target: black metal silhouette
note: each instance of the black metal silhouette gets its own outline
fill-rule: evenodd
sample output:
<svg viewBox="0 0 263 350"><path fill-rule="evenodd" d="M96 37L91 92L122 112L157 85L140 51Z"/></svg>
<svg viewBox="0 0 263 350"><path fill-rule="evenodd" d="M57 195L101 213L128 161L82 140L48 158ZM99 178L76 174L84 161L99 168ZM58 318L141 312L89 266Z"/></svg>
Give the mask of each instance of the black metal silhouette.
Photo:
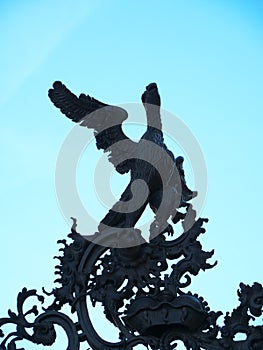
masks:
<svg viewBox="0 0 263 350"><path fill-rule="evenodd" d="M18 295L16 312L8 310L8 317L0 318L0 336L4 338L0 345L0 350L21 350L18 342L24 339L36 344L51 345L56 341L55 325L62 327L68 338L67 350L78 350L82 343L95 350L132 350L137 344L142 344L153 350L176 350L177 340L181 340L188 350L224 350L263 350L263 326L253 325L253 319L262 315L263 301L263 286L257 282L250 286L241 283L238 293L240 305L224 317L224 326L219 326L218 319L223 313L212 311L202 297L185 290L191 283L191 275L195 276L202 270L213 268L217 263L210 264L208 260L213 256L214 251L206 252L198 240L199 236L205 232L203 225L208 219L197 219L191 204L187 204L186 210L193 224L189 228L183 216L177 219L176 226L183 224L184 231L176 238L167 237L171 230L167 227L147 243L141 235L141 232L133 227L123 227L117 233L112 230L105 230L95 234L88 240L78 233L75 218L69 236L72 242L68 243L65 239L57 241L64 246L59 249L62 254L56 257L59 261L55 273L59 277L55 280L59 285L48 294L43 288L43 295L39 295L35 290L23 289ZM106 319L119 329L119 341L115 342L106 341L98 333L90 320L88 301L95 307L98 302L103 306ZM25 302L33 297L43 304L47 296L52 298L52 302L39 313L37 305L25 311ZM77 315L77 323L62 311L64 305L70 305L72 313ZM14 325L14 331L4 335L4 326L10 324ZM128 248L117 248L122 240L132 242ZM28 321L28 315L35 315L35 321ZM71 95L61 83L56 83L62 89ZM243 340L236 339L237 333L244 336ZM105 242L112 242L106 247ZM169 260L174 263L169 267Z"/></svg>
<svg viewBox="0 0 263 350"><path fill-rule="evenodd" d="M122 122L128 117L128 113L122 108L105 104L87 95L82 94L78 97L71 92L60 82L55 82L49 92L49 97L56 107L69 118L83 126L94 129L97 144L97 148L109 152L109 159L121 174L130 172L131 180L121 197L101 222L99 228L101 232L105 226L133 228L148 203L156 215L156 219L151 229L151 236L153 237L168 226L172 235L172 227L168 225L167 221L171 215L175 223L182 217L182 213L176 211L177 207L187 207L187 202L195 196L196 192L192 191L187 187L183 167L183 157L175 157L165 144L163 136L160 112L161 101L156 83L152 83L148 85L141 98L146 111L147 121L147 130L138 143L131 141L124 133L122 129ZM147 190L139 186L135 197L133 186L136 180L144 180L147 184ZM162 168L162 176L159 175ZM162 201L162 209L160 207Z"/></svg>

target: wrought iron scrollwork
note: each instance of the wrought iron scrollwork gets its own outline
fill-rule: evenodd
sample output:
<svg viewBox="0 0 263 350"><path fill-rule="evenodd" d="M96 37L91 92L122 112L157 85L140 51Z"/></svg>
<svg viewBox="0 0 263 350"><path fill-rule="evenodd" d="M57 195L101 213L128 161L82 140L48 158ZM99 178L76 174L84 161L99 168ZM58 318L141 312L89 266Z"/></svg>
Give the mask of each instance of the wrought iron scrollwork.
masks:
<svg viewBox="0 0 263 350"><path fill-rule="evenodd" d="M17 350L17 341L26 340L36 344L49 345L53 345L56 339L56 332L54 326L55 325L61 326L64 330L68 337L68 350L75 350L79 349L79 339L76 326L66 314L58 312L54 310L46 310L40 314L36 305L35 305L30 309L24 312L24 304L30 297L36 297L40 303L44 303L44 297L37 294L36 290L28 290L25 288L18 294L17 301L17 313L10 310L8 312L8 317L0 319L0 327L9 324L16 326L16 330L5 336L2 330L0 332L0 336L4 338L0 345L0 350ZM36 318L35 318L34 322L29 322L26 317L33 313Z"/></svg>
<svg viewBox="0 0 263 350"><path fill-rule="evenodd" d="M85 240L76 230L76 226L72 226L72 232L68 235L73 241L60 240L62 256L56 257L60 262L56 267L57 281L58 285L50 294L43 290L44 295L53 296L53 302L40 313L35 305L28 311L23 310L24 302L29 298L36 297L40 303L44 303L44 296L40 295L34 290L23 289L18 295L16 313L9 310L8 317L0 319L1 328L7 324L12 324L16 327L15 331L5 336L2 330L0 335L4 338L0 346L0 350L15 350L19 341L25 339L36 344L53 345L56 338L55 324L61 326L68 336L68 350L77 350L82 342L87 342L92 349L115 349L122 350L131 349L139 343L154 349L169 350L175 349L177 340L182 340L187 349L197 350L202 349L212 350L227 349L241 350L250 349L257 350L262 349L263 339L263 327L250 325L250 321L262 315L263 297L263 289L261 284L255 282L251 287L241 283L238 293L240 304L231 314L227 312L222 328L216 322L223 313L211 311L207 303L199 295L183 291L191 282L191 275L196 275L201 270L211 269L215 264L208 263L214 252L203 252L201 244L197 239L206 230L202 227L206 219L198 219L190 229L174 239L169 238L164 234L158 236L151 241L129 248L108 248L100 244L103 237L99 235L93 242ZM94 307L99 303L104 307L105 317L120 330L120 340L114 343L104 340L93 327L87 302L88 297ZM65 305L70 305L72 312L77 314L78 322L74 323L61 309ZM27 316L31 314L36 316L34 322L27 321ZM242 333L246 340L236 340L236 335ZM172 269L168 269L168 259L173 261ZM141 240L140 232L134 234ZM123 234L132 234L130 231Z"/></svg>

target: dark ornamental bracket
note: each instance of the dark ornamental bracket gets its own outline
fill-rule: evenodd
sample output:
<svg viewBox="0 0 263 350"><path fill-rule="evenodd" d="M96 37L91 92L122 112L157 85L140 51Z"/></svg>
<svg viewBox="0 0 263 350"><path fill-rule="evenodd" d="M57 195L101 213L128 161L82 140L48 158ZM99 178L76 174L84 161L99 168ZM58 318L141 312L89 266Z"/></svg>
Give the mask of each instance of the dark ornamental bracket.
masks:
<svg viewBox="0 0 263 350"><path fill-rule="evenodd" d="M43 287L42 296L35 290L23 289L17 296L17 311L8 310L8 316L0 319L0 350L21 350L20 341L25 340L37 344L52 346L56 340L56 325L61 326L68 338L67 350L79 350L81 343L86 344L86 348L97 350L128 350L139 344L144 345L153 350L169 350L176 349L178 340L182 341L187 349L196 350L263 350L263 326L254 326L251 322L262 315L263 301L263 286L257 282L251 286L241 283L237 293L240 305L231 312L225 315L223 327L218 325L218 318L222 315L222 311L212 311L203 297L184 290L191 284L191 278L201 272L214 267L216 263L209 262L215 251L204 252L198 238L206 232L203 226L207 219L197 218L189 200L198 195L187 187L182 165L183 157L174 158L163 142L161 131L159 130L160 122L155 118L154 130L150 129L144 138L157 145L169 155L174 165L171 176L177 183L164 182L161 194L152 185L152 180L159 181L157 174L151 179L149 173L151 165L140 163L140 177L137 163L122 162L116 169L121 172L131 171L131 182L144 176L152 192L147 203L154 209L159 208L164 197L166 211L155 211L155 220L151 226L149 243L143 238L140 231L134 227L145 207L140 211L120 215L114 206L101 222L98 232L87 240L78 232L75 218L69 237L70 242L64 239L57 242L62 245L55 273L58 277L55 282L59 284L48 294ZM91 122L85 117L107 105L83 94L78 98L69 91L63 84L56 82L48 95L58 108L71 119L86 125ZM103 306L105 318L119 330L119 342L111 342L104 340L97 332L90 319L89 300L94 308L98 303ZM118 124L103 130L92 119L92 124L88 126L95 129L98 148L113 147L113 134L122 137L118 132L121 121L125 119L125 113L113 107L113 112L118 118ZM155 110L150 110L148 105L160 107L160 99L156 84L149 84L142 97L147 114L158 115ZM170 196L179 181L182 194L175 200ZM66 305L70 306L72 314L76 314L77 323L61 310ZM38 304L27 310L24 303L31 299L37 300ZM174 230L182 224L184 232L173 238ZM45 308L41 306L47 296L52 298L51 305ZM13 331L7 334L3 333L6 325L13 325ZM243 334L243 340L236 340L236 334ZM172 217L173 225L167 224L168 217ZM127 192L123 194L122 201L127 201ZM105 116L109 118L109 108ZM119 163L113 158L114 165ZM112 229L105 228L108 224ZM34 316L34 321L28 321Z"/></svg>

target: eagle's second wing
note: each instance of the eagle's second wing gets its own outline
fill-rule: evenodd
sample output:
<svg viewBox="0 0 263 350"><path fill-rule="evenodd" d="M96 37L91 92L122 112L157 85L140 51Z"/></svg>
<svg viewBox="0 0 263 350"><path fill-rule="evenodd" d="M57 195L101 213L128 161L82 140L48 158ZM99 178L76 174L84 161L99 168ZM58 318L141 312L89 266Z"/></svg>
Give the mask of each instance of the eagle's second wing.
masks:
<svg viewBox="0 0 263 350"><path fill-rule="evenodd" d="M83 126L94 129L96 140L97 149L102 149L106 152L110 152L109 159L114 165L119 173L123 173L128 172L131 168L134 149L136 147L136 143L130 140L124 133L122 129L122 123L128 116L127 112L122 108L105 104L88 95L82 94L78 97L71 92L65 85L58 81L53 84L53 88L49 90L48 95L55 106L60 109L60 111L73 121Z"/></svg>

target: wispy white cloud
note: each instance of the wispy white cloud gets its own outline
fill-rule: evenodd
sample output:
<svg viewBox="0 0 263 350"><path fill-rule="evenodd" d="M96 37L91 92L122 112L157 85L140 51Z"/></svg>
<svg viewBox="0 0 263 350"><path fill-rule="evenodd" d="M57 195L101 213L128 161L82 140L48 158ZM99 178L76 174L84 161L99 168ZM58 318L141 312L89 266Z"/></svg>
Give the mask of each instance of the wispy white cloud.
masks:
<svg viewBox="0 0 263 350"><path fill-rule="evenodd" d="M12 96L21 86L32 73L42 64L52 51L67 34L71 31L86 18L91 8L90 1L80 0L68 0L64 1L47 1L43 2L23 1L13 4L2 6L0 21L1 40L0 45L2 54L1 63L2 68L0 86L2 92L0 96L0 103L4 102Z"/></svg>

